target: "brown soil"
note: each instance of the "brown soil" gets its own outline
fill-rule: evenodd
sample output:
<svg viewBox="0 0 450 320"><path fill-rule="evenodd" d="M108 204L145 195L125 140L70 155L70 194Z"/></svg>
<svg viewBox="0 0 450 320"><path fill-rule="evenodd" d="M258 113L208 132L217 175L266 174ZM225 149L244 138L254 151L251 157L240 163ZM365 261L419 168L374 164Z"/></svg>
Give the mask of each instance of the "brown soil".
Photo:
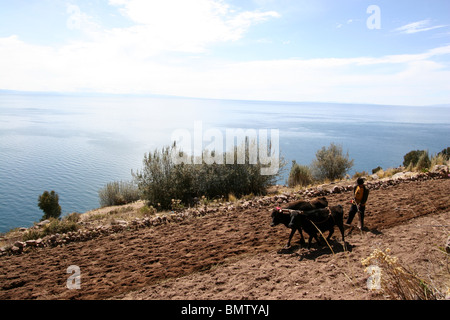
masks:
<svg viewBox="0 0 450 320"><path fill-rule="evenodd" d="M368 230L362 232L355 228L347 229L346 234L349 250L343 250L339 231L336 229L332 246L334 253L326 246L319 246L314 242L310 251L297 245L298 235L293 239L294 246L289 249L282 249L286 243L289 232L284 226L270 227L270 207L252 208L225 213L221 212L187 220L183 222L101 236L91 241L70 243L62 247L40 248L20 255L0 257L0 299L241 299L385 299L386 297L368 290L366 284L368 276L359 260L367 257L376 248L390 248L393 255L425 277L430 278L441 271L432 269L445 267L437 247L444 245L450 233L450 198L448 194L450 179L407 182L384 189L372 190L369 198L365 222ZM68 277L67 268L72 265L79 266L81 273L81 289L68 289L66 285ZM327 195L330 205L341 204L347 213L350 206L351 192ZM357 224L357 216L352 224Z"/></svg>

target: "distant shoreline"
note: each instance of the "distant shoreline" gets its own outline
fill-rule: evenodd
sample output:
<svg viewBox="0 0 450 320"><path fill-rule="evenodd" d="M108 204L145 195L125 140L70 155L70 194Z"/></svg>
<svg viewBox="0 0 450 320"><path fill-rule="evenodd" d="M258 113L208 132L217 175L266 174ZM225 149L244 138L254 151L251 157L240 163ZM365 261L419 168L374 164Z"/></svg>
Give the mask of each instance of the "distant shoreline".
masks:
<svg viewBox="0 0 450 320"><path fill-rule="evenodd" d="M119 93L85 92L68 92L46 91L25 91L0 89L0 94L21 95L53 96L91 97L105 97L148 98L188 99L232 102L259 103L266 103L270 104L277 103L300 105L310 105L312 104L316 105L359 106L368 106L377 107L381 106L388 107L409 107L413 108L418 107L418 108L425 107L435 107L450 108L450 102L446 104L409 105L399 104L376 104L361 102L348 102L326 101L303 101L281 100L256 100L234 99L221 99L211 98L168 95L145 93Z"/></svg>

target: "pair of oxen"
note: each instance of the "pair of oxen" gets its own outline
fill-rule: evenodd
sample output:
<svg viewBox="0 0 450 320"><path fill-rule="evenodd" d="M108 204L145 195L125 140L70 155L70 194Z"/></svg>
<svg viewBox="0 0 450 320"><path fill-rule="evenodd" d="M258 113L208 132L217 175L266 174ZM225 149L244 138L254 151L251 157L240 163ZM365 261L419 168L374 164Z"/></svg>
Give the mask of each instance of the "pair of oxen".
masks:
<svg viewBox="0 0 450 320"><path fill-rule="evenodd" d="M306 201L301 200L293 203L285 208L278 207L272 211L272 220L271 227L282 224L291 229L291 231L286 248L290 247L292 238L297 230L301 236L301 245L305 245L305 241L302 230L306 232L309 236L308 245L309 250L311 246L311 242L313 238L320 244L318 234L323 235L324 232L329 231L326 240L328 244L333 233L336 225L340 230L344 247L345 243L343 219L343 207L339 205L328 207L328 202L325 197L321 197Z"/></svg>

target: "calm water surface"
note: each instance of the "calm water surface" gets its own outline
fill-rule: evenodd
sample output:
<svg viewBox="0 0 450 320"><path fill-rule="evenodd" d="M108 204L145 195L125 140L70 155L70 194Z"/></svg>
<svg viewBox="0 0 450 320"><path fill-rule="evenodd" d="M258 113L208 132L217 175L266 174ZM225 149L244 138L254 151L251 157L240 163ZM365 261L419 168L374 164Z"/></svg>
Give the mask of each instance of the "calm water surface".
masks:
<svg viewBox="0 0 450 320"><path fill-rule="evenodd" d="M450 146L450 107L404 107L307 103L257 102L123 96L85 96L0 93L0 233L15 227L28 227L41 218L43 213L37 206L37 198L45 190L55 190L59 195L63 213L84 212L99 207L98 190L110 181L131 180L131 170L140 169L144 153L171 144L171 134L177 129L187 129L193 133L195 121L202 121L204 131L210 128L218 128L225 134L226 128L280 129L280 151L288 163L287 172L293 159L302 164L310 164L317 150L334 142L342 145L355 163L351 173L364 170L369 171L378 166L385 168L398 166L402 163L404 154L412 150L427 149L432 154ZM282 176L279 183L284 183L287 176Z"/></svg>

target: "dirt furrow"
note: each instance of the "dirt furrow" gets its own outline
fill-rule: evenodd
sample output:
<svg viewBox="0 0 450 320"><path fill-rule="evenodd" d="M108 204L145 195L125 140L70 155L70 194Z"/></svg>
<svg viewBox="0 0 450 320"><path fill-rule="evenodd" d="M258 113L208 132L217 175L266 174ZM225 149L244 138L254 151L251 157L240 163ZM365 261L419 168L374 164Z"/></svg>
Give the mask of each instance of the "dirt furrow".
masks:
<svg viewBox="0 0 450 320"><path fill-rule="evenodd" d="M104 299L171 279L210 269L222 264L257 254L276 252L285 245L289 231L284 226L270 227L270 207L262 207L225 213L221 212L177 223L107 235L85 242L71 243L62 247L42 248L17 256L0 256L0 299ZM450 207L450 199L447 194L450 189L450 179L403 183L386 189L372 190L369 199L365 223L370 233L374 234L420 216L448 211ZM71 274L67 273L67 268L72 265L78 266L81 274L81 289L70 290L66 287L67 281ZM346 213L350 206L351 193L328 195L329 205L342 204Z"/></svg>

